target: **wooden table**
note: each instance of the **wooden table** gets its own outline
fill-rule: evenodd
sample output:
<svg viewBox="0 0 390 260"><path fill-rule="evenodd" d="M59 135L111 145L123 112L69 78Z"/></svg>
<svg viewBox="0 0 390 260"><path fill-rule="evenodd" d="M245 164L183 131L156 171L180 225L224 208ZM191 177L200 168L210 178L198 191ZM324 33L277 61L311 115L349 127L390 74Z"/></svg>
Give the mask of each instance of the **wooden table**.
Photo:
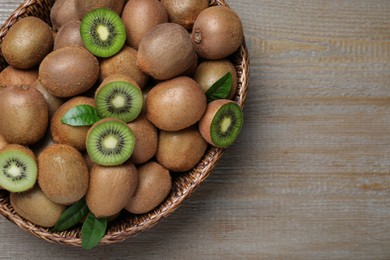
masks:
<svg viewBox="0 0 390 260"><path fill-rule="evenodd" d="M0 218L0 256L6 258L31 259L54 258L58 259L88 257L96 259L116 258L123 259L238 259L390 259L390 0L255 0L237 1L229 0L229 4L242 18L251 59L251 78L245 111L245 125L237 142L227 150L219 164L210 177L173 215L151 230L125 242L88 251L48 243L22 231L4 219ZM0 18L2 22L21 1L0 0Z"/></svg>

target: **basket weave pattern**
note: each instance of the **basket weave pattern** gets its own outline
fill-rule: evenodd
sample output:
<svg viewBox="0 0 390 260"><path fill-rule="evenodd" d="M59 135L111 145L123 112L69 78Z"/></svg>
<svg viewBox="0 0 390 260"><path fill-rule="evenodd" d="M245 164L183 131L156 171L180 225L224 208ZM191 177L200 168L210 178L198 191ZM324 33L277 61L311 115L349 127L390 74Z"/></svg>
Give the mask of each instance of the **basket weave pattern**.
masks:
<svg viewBox="0 0 390 260"><path fill-rule="evenodd" d="M212 147L210 145L202 159L195 168L188 172L172 177L173 183L172 190L164 202L148 214L136 215L124 212L113 222L109 224L107 233L102 240L100 244L109 244L119 242L124 240L150 228L169 215L187 199L191 194L210 174L223 153L223 149ZM14 223L22 229L30 233L47 241L75 246L81 246L81 230L80 226L74 228L64 232L52 233L46 228L39 227L20 217L14 210L10 204L8 191L0 191L0 213L10 221ZM50 9L56 0L26 0L13 12L0 29L0 44L11 26L20 18L28 16L35 16L44 20L50 24ZM238 87L234 99L242 108L246 98L249 76L249 59L245 41L231 58L236 67L238 75ZM211 0L209 5L217 5L228 6L223 0ZM8 65L2 56L0 56L0 71Z"/></svg>

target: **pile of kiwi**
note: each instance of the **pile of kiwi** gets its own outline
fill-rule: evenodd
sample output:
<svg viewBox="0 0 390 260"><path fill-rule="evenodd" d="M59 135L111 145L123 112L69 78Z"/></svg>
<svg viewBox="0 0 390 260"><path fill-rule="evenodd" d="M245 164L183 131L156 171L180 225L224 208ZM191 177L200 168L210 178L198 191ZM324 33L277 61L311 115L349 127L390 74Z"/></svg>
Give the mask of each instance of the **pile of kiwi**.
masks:
<svg viewBox="0 0 390 260"><path fill-rule="evenodd" d="M233 99L237 86L237 72L230 58L243 42L242 24L236 13L227 7L209 5L209 0L56 0L51 10L51 25L36 17L22 18L13 25L4 38L1 51L9 66L0 73L0 187L10 192L10 200L15 212L38 226L53 227L67 207L83 199L92 213L98 218L112 218L120 214L145 214L160 205L172 190L172 173L184 173L196 166L210 146L226 148L237 139L243 123L241 107ZM222 95L211 95L222 91L219 85L225 85Z"/></svg>

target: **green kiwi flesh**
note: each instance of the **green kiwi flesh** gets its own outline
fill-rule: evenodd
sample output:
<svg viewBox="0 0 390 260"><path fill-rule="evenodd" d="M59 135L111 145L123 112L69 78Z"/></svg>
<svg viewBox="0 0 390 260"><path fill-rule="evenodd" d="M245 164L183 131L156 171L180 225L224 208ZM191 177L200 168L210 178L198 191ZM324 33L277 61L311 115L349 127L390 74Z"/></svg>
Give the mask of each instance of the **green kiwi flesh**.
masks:
<svg viewBox="0 0 390 260"><path fill-rule="evenodd" d="M98 114L104 118L110 117L119 119L125 122L130 122L136 118L140 113L142 109L143 103L143 96L141 91L139 88L128 82L122 81L114 81L105 85L98 90L95 97L96 101L96 107Z"/></svg>
<svg viewBox="0 0 390 260"><path fill-rule="evenodd" d="M134 149L135 141L134 133L132 131L124 122L113 118L106 118L94 124L88 132L86 143L87 151L92 161L93 161L97 164L107 166L118 165L123 163L129 159Z"/></svg>
<svg viewBox="0 0 390 260"><path fill-rule="evenodd" d="M81 21L80 30L82 41L87 49L96 56L101 57L109 57L114 55L120 51L126 40L126 34L125 27L119 15L115 12L109 9L103 8L98 8L87 13Z"/></svg>
<svg viewBox="0 0 390 260"><path fill-rule="evenodd" d="M28 190L33 187L36 182L38 169L36 159L33 153L28 149L23 146L14 144L12 145L8 145L0 151L0 168L1 172L0 177L0 185L5 189L11 192L22 192Z"/></svg>

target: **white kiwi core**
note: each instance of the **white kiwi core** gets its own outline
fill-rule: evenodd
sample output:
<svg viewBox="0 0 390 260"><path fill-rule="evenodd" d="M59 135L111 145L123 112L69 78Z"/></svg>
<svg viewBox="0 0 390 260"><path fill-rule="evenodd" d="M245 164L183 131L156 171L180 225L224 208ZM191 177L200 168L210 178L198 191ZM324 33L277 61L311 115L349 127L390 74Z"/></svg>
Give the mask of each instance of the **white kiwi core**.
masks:
<svg viewBox="0 0 390 260"><path fill-rule="evenodd" d="M115 137L111 135L107 136L103 139L103 146L108 149L115 149L117 147L118 143L118 139Z"/></svg>
<svg viewBox="0 0 390 260"><path fill-rule="evenodd" d="M112 101L113 106L117 108L121 108L126 106L126 100L124 96L116 96Z"/></svg>
<svg viewBox="0 0 390 260"><path fill-rule="evenodd" d="M23 174L21 173L23 172L20 166L19 166L14 163L12 163L8 169L7 172L10 176L15 177L17 177Z"/></svg>
<svg viewBox="0 0 390 260"><path fill-rule="evenodd" d="M106 41L109 37L110 34L109 31L108 27L103 25L98 25L96 29L97 33L99 36L99 37L102 41Z"/></svg>
<svg viewBox="0 0 390 260"><path fill-rule="evenodd" d="M226 133L231 125L232 121L230 117L224 117L222 121L221 122L220 127L221 125L221 132L225 133L225 131Z"/></svg>

